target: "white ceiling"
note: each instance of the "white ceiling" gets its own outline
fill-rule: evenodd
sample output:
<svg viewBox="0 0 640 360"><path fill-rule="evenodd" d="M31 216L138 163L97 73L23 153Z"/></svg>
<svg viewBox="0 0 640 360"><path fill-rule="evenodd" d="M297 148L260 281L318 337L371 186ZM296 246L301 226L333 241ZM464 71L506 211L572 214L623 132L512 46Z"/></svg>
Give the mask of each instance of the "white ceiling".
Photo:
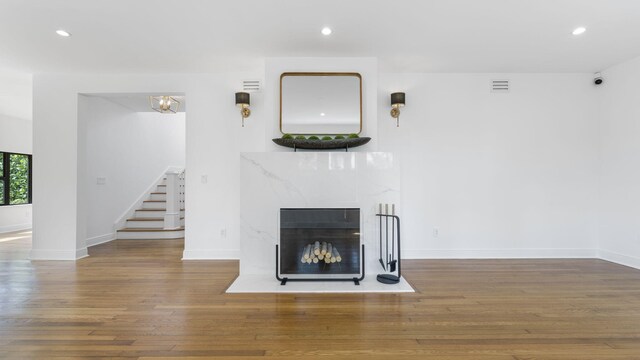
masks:
<svg viewBox="0 0 640 360"><path fill-rule="evenodd" d="M29 72L198 72L241 71L257 68L265 56L370 56L379 58L381 71L472 72L594 72L640 55L640 0L365 0L251 0L237 1L187 0L179 1L157 0L121 0L99 1L75 0L0 0L0 68ZM577 37L570 34L578 26L587 26L587 33ZM60 27L74 34L69 38L60 37L54 33ZM322 26L330 26L334 33L327 38L320 34Z"/></svg>

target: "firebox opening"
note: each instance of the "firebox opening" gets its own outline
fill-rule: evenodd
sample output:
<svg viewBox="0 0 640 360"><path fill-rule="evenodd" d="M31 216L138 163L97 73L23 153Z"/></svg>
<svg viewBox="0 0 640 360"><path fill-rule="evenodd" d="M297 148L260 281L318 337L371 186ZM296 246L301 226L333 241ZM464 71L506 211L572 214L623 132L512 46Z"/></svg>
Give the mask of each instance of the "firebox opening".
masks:
<svg viewBox="0 0 640 360"><path fill-rule="evenodd" d="M360 275L361 263L360 238L360 209L356 208L285 208L280 210L280 274L285 275L309 275L330 277L334 275Z"/></svg>

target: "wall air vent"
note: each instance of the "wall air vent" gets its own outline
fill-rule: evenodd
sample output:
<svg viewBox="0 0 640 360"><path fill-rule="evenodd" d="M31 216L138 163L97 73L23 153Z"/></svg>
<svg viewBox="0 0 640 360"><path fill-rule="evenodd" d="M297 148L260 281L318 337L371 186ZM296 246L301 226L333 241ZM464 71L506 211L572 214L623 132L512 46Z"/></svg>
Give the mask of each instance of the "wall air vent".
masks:
<svg viewBox="0 0 640 360"><path fill-rule="evenodd" d="M242 88L244 92L257 92L261 91L261 81L259 80L243 80L242 83Z"/></svg>
<svg viewBox="0 0 640 360"><path fill-rule="evenodd" d="M509 80L491 80L491 92L494 93L508 93L510 88L510 84Z"/></svg>

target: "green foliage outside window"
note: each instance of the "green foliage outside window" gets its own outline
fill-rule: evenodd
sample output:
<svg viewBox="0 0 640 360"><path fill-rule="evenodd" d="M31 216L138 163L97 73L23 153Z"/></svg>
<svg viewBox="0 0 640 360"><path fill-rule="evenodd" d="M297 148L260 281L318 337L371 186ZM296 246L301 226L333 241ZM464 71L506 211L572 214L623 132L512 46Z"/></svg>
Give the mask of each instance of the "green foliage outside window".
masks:
<svg viewBox="0 0 640 360"><path fill-rule="evenodd" d="M29 159L27 155L14 154L10 154L10 165L9 167L10 171L9 175L10 193L10 204L25 204L29 202Z"/></svg>

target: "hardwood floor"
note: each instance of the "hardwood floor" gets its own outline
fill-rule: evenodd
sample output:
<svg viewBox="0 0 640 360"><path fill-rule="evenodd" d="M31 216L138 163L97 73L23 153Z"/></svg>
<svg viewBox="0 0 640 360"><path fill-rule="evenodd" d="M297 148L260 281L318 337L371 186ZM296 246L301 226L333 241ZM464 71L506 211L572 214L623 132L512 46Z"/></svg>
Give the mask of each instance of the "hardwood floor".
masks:
<svg viewBox="0 0 640 360"><path fill-rule="evenodd" d="M0 259L0 359L105 358L223 358L233 359L273 356L291 359L325 355L340 359L457 359L461 360L590 359L640 359L640 271L599 260L565 260L405 261L405 276L419 292L412 294L225 294L224 290L238 274L237 261L181 261L182 240L143 241L139 240L119 240L90 248L90 256L75 263L56 261L28 261L17 251ZM30 239L3 241L0 236L0 255L10 247L19 248Z"/></svg>

